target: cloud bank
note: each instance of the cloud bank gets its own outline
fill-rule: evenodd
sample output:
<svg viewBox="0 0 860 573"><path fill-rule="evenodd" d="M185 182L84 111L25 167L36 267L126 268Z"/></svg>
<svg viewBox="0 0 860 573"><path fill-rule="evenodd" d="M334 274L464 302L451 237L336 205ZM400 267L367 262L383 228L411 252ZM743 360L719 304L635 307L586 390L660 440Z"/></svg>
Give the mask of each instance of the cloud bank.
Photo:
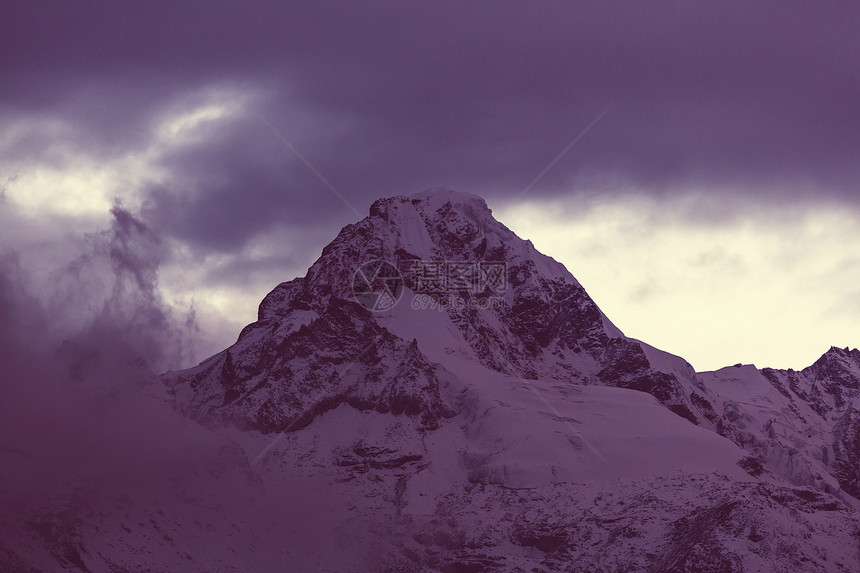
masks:
<svg viewBox="0 0 860 573"><path fill-rule="evenodd" d="M623 200L633 195L672 203L704 193L710 207L683 213L689 224L733 224L746 216L736 209L828 202L857 215L860 144L860 56L854 27L860 13L857 3L837 2L823 7L797 2L650 3L482 2L273 3L254 0L245 4L177 2L162 6L48 2L11 7L0 26L4 81L0 87L0 170L6 215L19 232L8 241L31 250L58 235L57 224L71 234L101 229L116 198L170 248L160 263L162 296L168 305L186 309L193 299L202 329L219 341L199 346L213 351L253 317L255 304L276 283L303 273L327 240L378 197L444 186L483 194L495 206L508 206L528 186L527 199ZM585 137L568 147L599 117Z"/></svg>

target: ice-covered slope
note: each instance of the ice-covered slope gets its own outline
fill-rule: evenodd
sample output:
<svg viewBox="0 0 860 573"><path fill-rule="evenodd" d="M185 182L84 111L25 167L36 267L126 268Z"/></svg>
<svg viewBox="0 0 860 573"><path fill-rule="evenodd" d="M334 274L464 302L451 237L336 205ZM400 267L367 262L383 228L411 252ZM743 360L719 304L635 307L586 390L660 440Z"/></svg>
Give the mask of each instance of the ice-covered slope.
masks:
<svg viewBox="0 0 860 573"><path fill-rule="evenodd" d="M384 571L535 571L621 570L632 571L777 571L781 570L850 571L859 565L856 547L857 515L852 508L833 496L744 473L744 452L724 439L671 413L646 393L609 387L533 383L486 371L468 376L465 366L460 371L469 381L443 384L445 394L453 394L457 416L443 420L438 429L420 432L408 417L358 410L344 404L318 417L304 429L277 437L245 433L246 449L265 452L256 465L262 475L300 474L328 483L340 498L351 500L350 511L358 519L374 523L374 535L394 540L397 550L378 554L373 569Z"/></svg>
<svg viewBox="0 0 860 573"><path fill-rule="evenodd" d="M736 366L701 374L702 381L708 386L721 413L716 430L752 453L765 468L793 483L814 486L825 491L843 491L855 497L860 497L860 398L860 351L833 347L813 365L800 371L765 369L759 370L752 366Z"/></svg>

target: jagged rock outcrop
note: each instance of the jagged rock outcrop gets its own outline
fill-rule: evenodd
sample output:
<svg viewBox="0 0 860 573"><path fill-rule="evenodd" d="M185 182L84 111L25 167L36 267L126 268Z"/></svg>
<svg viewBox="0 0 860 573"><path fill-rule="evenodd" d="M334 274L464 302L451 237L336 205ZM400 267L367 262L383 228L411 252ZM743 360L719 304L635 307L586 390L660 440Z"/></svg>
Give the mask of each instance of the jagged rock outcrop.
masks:
<svg viewBox="0 0 860 573"><path fill-rule="evenodd" d="M293 307L268 312L266 300L260 310L261 319L244 330L235 345L198 366L175 377L171 386L183 411L208 425L228 423L266 433L298 430L307 425L317 416L344 403L358 409L418 417L425 428L436 428L440 417L451 414L451 409L441 400L437 371L440 367L429 362L418 349L417 343L399 339L373 320L370 311L354 302L332 297L318 313L294 298L284 297Z"/></svg>

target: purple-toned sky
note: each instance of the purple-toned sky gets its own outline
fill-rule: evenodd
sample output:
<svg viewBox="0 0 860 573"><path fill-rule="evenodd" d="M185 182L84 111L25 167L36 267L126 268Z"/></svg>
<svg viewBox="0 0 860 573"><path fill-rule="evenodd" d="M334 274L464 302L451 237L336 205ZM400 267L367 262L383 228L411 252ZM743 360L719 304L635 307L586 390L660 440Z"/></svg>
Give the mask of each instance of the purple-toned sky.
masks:
<svg viewBox="0 0 860 573"><path fill-rule="evenodd" d="M99 303L80 304L84 291L112 301L111 284L86 273L81 287L81 260L96 264L98 239L131 217L147 247L136 255L146 264L149 293L179 322L193 299L201 334L198 355L224 346L253 315L255 305L272 285L301 273L342 226L358 218L375 198L441 186L482 194L502 221L566 264L624 331L688 358L699 368L741 361L799 367L834 344L857 346L860 188L860 5L852 2L648 2L220 2L122 3L57 1L10 3L0 17L0 213L5 273L21 277L38 298L64 308L64 321L79 321Z"/></svg>

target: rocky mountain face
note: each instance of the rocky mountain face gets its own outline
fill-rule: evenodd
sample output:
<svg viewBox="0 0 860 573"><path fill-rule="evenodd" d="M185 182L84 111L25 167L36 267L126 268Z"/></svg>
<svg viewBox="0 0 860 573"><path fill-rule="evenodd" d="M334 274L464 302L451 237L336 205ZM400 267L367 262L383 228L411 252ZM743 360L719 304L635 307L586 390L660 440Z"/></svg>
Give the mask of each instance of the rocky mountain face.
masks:
<svg viewBox="0 0 860 573"><path fill-rule="evenodd" d="M541 254L493 218L484 201L480 197L438 189L412 197L383 198L372 205L369 218L345 227L303 278L280 284L261 302L258 321L245 328L235 345L198 367L179 374L171 384L183 398L178 401L192 417L203 420L233 420L246 427L266 432L307 424L317 414L344 401L354 407L421 415L430 426L451 410L441 403L433 366L421 350L421 335L417 335L418 346L394 339L356 299L352 291L355 271L369 261L391 261L403 278L408 297L419 293L431 304L443 306L454 296L459 304L444 308L468 346L468 353L490 370L526 379L608 385L647 392L693 423L711 425L716 418L705 390L696 386L694 370L683 360L650 348L651 360L640 342L623 337L564 266ZM450 289L452 263L474 264L473 275L452 277L459 283ZM480 271L491 267L504 274L492 284L481 284ZM441 277L426 277L428 265L442 265ZM434 279L436 290L421 291L428 279Z"/></svg>
<svg viewBox="0 0 860 573"><path fill-rule="evenodd" d="M485 202L477 196L438 189L375 201L368 217L343 229L304 276L276 286L260 304L257 320L243 329L235 344L191 369L163 374L158 412L189 422L189 445L182 448L183 471L157 475L145 492L80 490L52 498L54 506L27 513L28 529L9 529L0 518L0 564L8 570L158 571L650 571L860 571L860 402L860 351L833 349L802 372L739 366L699 374L684 360L622 335L564 266L544 255L494 219Z"/></svg>
<svg viewBox="0 0 860 573"><path fill-rule="evenodd" d="M702 375L715 396L721 414L716 430L752 453L769 470L793 483L813 486L824 491L840 491L860 499L860 444L858 440L858 412L860 392L860 351L833 347L812 365L800 371L765 368L758 371L754 366L737 366Z"/></svg>
<svg viewBox="0 0 860 573"><path fill-rule="evenodd" d="M233 423L242 428L268 433L301 429L320 414L342 403L361 409L420 417L425 428L437 427L440 417L450 412L440 397L437 369L417 348L417 343L397 338L374 321L370 311L353 302L333 298L315 312L309 303L286 295L284 301L292 305L283 320L264 318L245 329L235 345L199 367L183 373L174 387L183 409L207 424Z"/></svg>

